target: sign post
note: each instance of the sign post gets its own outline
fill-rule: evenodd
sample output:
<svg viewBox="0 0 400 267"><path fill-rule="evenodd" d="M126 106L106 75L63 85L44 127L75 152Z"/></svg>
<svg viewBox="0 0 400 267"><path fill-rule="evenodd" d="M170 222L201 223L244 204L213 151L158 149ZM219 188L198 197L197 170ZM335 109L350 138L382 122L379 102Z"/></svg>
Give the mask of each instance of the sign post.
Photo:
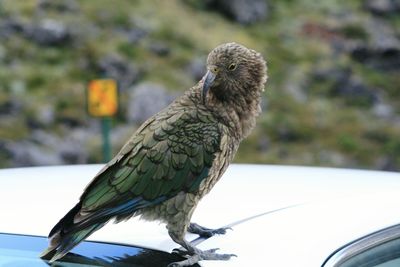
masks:
<svg viewBox="0 0 400 267"><path fill-rule="evenodd" d="M103 143L103 161L108 162L111 158L110 134L111 122L111 117L117 113L118 109L118 91L117 82L112 79L96 79L98 80L93 80L89 83L87 93L88 112L92 116L101 118L101 123Z"/></svg>

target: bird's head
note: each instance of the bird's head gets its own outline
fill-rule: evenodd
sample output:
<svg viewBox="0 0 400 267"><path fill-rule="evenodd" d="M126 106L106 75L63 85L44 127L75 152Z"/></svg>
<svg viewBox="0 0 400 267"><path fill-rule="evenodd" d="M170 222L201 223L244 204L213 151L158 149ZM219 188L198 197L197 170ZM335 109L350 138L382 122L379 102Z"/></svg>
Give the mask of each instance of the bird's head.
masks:
<svg viewBox="0 0 400 267"><path fill-rule="evenodd" d="M237 97L242 97L248 94L259 93L264 90L264 85L267 79L266 69L266 63L261 54L236 43L227 43L218 46L209 53L207 60L207 74L203 77L202 96L203 103L205 104L209 95L222 102L233 100Z"/></svg>

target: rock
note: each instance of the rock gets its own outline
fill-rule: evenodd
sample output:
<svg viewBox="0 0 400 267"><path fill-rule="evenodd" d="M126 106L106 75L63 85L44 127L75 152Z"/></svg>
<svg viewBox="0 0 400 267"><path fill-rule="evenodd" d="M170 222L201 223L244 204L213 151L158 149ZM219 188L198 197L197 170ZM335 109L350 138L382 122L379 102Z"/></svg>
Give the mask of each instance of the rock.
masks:
<svg viewBox="0 0 400 267"><path fill-rule="evenodd" d="M64 23L51 19L45 19L37 24L33 25L25 25L24 30L25 36L29 39L41 45L46 46L59 46L68 44L72 40L72 36L71 32Z"/></svg>
<svg viewBox="0 0 400 267"><path fill-rule="evenodd" d="M148 33L146 30L139 28L133 28L126 31L126 36L127 36L130 43L132 44L136 44L140 41L145 37L149 34Z"/></svg>
<svg viewBox="0 0 400 267"><path fill-rule="evenodd" d="M357 166L352 160L341 153L336 151L327 150L321 149L316 156L317 156L318 160L321 165L326 165L338 167L352 167Z"/></svg>
<svg viewBox="0 0 400 267"><path fill-rule="evenodd" d="M132 125L128 124L124 124L124 125L117 126L112 129L110 138L111 140L112 147L116 149L118 152L120 148L121 148L134 132L136 130L135 129Z"/></svg>
<svg viewBox="0 0 400 267"><path fill-rule="evenodd" d="M289 143L290 142L295 142L299 140L300 140L300 136L297 131L293 129L293 128L283 124L281 125L279 125L276 130L277 134L278 137L281 142Z"/></svg>
<svg viewBox="0 0 400 267"><path fill-rule="evenodd" d="M385 155L385 156L378 157L375 162L375 168L384 171L400 172L400 167L396 162L395 158L393 156L389 156Z"/></svg>
<svg viewBox="0 0 400 267"><path fill-rule="evenodd" d="M0 22L0 39L4 39L9 37L13 35L18 33L22 33L24 29L22 22L21 22L15 18L6 18L1 21Z"/></svg>
<svg viewBox="0 0 400 267"><path fill-rule="evenodd" d="M93 138L94 133L85 128L75 128L77 129L70 130L67 136L62 138L59 141L56 148L58 148L58 155L64 164L82 164L87 163L89 156L85 143L86 144L90 138Z"/></svg>
<svg viewBox="0 0 400 267"><path fill-rule="evenodd" d="M42 130L35 130L34 132L33 130L29 138L29 141L33 142L36 144L42 145L46 145L46 146L54 149L51 150L57 150L55 149L59 144L61 140L60 139L60 138L55 135Z"/></svg>
<svg viewBox="0 0 400 267"><path fill-rule="evenodd" d="M376 15L383 16L392 15L400 12L400 0L368 0L364 2L364 7L373 14Z"/></svg>
<svg viewBox="0 0 400 267"><path fill-rule="evenodd" d="M268 136L264 135L262 135L258 140L257 147L258 151L266 153L270 148L271 146L271 142Z"/></svg>
<svg viewBox="0 0 400 267"><path fill-rule="evenodd" d="M268 14L268 6L266 0L208 0L208 8L216 10L237 22L243 24L252 24L262 20L266 18Z"/></svg>
<svg viewBox="0 0 400 267"><path fill-rule="evenodd" d="M7 141L1 140L0 141L0 168L10 167L10 160L12 155L11 155L9 151L6 147L6 145Z"/></svg>
<svg viewBox="0 0 400 267"><path fill-rule="evenodd" d="M7 54L7 50L4 46L0 44L0 64L3 64L6 58ZM1 40L1 36L0 38Z"/></svg>
<svg viewBox="0 0 400 267"><path fill-rule="evenodd" d="M129 104L127 112L127 117L129 121L139 124L143 123L147 119L151 116L165 107L170 103L171 103L174 97L168 94L164 87L160 85L152 83L143 83L133 88L129 97Z"/></svg>
<svg viewBox="0 0 400 267"><path fill-rule="evenodd" d="M122 58L118 56L110 55L104 57L98 62L97 66L99 70L101 76L108 78L112 78L116 80L122 90L125 90L138 80L140 74L139 70L136 66Z"/></svg>
<svg viewBox="0 0 400 267"><path fill-rule="evenodd" d="M70 130L67 136L60 137L41 130L34 130L28 140L6 143L5 148L11 156L14 167L23 166L57 165L64 164L80 164L87 163L88 157L88 153L85 146L86 142L92 137L90 131L81 128L79 129Z"/></svg>
<svg viewBox="0 0 400 267"><path fill-rule="evenodd" d="M20 113L23 108L23 104L22 101L16 98L9 98L2 102L0 102L0 116L7 115L11 115L16 116Z"/></svg>
<svg viewBox="0 0 400 267"><path fill-rule="evenodd" d="M192 78L193 76L193 80L198 81L205 75L206 71L206 60L207 59L198 57L199 58L194 58L194 59L190 61L186 68L187 71Z"/></svg>
<svg viewBox="0 0 400 267"><path fill-rule="evenodd" d="M305 88L307 87L306 83L306 79L307 75L305 75L304 71L303 71L298 68L295 69L293 68L289 69L288 68L286 81L284 84L283 89L295 100L300 103L305 103L308 101L308 97L304 89Z"/></svg>
<svg viewBox="0 0 400 267"><path fill-rule="evenodd" d="M54 107L51 105L41 105L36 113L36 120L41 124L47 126L51 125L55 120L55 114Z"/></svg>
<svg viewBox="0 0 400 267"><path fill-rule="evenodd" d="M337 84L332 88L331 93L335 96L341 96L347 99L349 104L361 105L365 105L369 106L373 104L377 103L378 99L377 93L375 91L364 84L361 79L352 77L350 78L346 78L337 82Z"/></svg>
<svg viewBox="0 0 400 267"><path fill-rule="evenodd" d="M331 96L335 96L344 98L349 105L367 106L371 106L379 102L379 100L377 91L372 88L368 87L359 77L353 75L351 69L345 68L347 69L337 68L339 69L318 70L315 75L315 79L325 81L329 81L334 84L329 88L329 93Z"/></svg>
<svg viewBox="0 0 400 267"><path fill-rule="evenodd" d="M170 49L168 45L162 42L151 42L149 45L149 50L153 52L155 54L159 56L166 56L170 54Z"/></svg>
<svg viewBox="0 0 400 267"><path fill-rule="evenodd" d="M50 0L39 0L37 6L39 9L46 10L54 10L61 13L70 12L75 12L79 10L79 7L78 3L74 0L65 0L59 1L61 0L56 1Z"/></svg>
<svg viewBox="0 0 400 267"><path fill-rule="evenodd" d="M375 19L367 22L366 29L368 33L370 41L368 42L359 42L349 47L350 54L353 59L376 69L383 71L393 71L400 70L400 42L392 28L379 20Z"/></svg>
<svg viewBox="0 0 400 267"><path fill-rule="evenodd" d="M136 44L144 38L146 37L156 29L158 28L145 17L143 17L135 16L130 18L130 22L129 26L125 29L125 33L127 36L130 43L135 44Z"/></svg>
<svg viewBox="0 0 400 267"><path fill-rule="evenodd" d="M5 147L11 156L12 160L12 167L30 166L53 165L59 165L63 163L54 151L50 151L41 147L40 145L27 141L20 141L18 142L8 143Z"/></svg>
<svg viewBox="0 0 400 267"><path fill-rule="evenodd" d="M287 93L292 96L293 99L300 103L306 103L308 99L307 94L305 93L301 84L298 84L291 81L289 81L285 84L284 88Z"/></svg>
<svg viewBox="0 0 400 267"><path fill-rule="evenodd" d="M386 119L390 119L394 115L394 111L392 106L386 103L382 102L379 102L375 104L372 109L372 113L376 116L380 118Z"/></svg>
<svg viewBox="0 0 400 267"><path fill-rule="evenodd" d="M26 94L27 89L26 86L26 81L22 79L17 79L12 81L11 80L9 87L12 94L18 97L20 97Z"/></svg>
<svg viewBox="0 0 400 267"><path fill-rule="evenodd" d="M373 47L364 45L360 45L351 50L351 54L352 58L364 64L368 65L373 68L384 71L389 71L400 70L400 49L393 47Z"/></svg>

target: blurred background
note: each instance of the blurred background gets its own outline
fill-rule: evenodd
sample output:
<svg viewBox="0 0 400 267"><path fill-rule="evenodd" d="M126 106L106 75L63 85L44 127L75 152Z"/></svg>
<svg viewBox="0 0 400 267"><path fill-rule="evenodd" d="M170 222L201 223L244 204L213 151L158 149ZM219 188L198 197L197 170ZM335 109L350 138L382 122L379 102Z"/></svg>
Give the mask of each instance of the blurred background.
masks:
<svg viewBox="0 0 400 267"><path fill-rule="evenodd" d="M147 0L23 0L0 0L0 167L93 163L103 161L102 152L101 120L87 115L86 92L89 80L100 78L115 78L119 85L119 113L112 118L111 142L113 154L117 153L125 141L144 120L167 105L177 96L197 82L205 74L205 60L209 51L220 43L234 41L261 52L268 61L269 77L263 101L263 113L253 134L243 142L235 159L235 162L308 165L400 171L400 0L206 0L202 1L186 0L151 1Z"/></svg>

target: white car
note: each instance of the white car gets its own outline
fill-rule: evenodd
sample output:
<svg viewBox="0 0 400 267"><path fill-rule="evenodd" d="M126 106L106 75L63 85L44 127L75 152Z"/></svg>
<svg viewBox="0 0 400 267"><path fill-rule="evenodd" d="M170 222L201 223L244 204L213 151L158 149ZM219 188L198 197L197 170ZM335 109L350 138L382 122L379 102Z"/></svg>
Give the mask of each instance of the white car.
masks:
<svg viewBox="0 0 400 267"><path fill-rule="evenodd" d="M200 261L201 266L217 266L326 267L389 267L400 266L400 174L388 172L317 168L256 165L235 165L230 166L216 187L201 201L193 216L192 221L211 228L232 227L225 235L219 235L206 239L188 233L188 239L197 243L200 249L220 248L220 253L232 253L238 256L228 261ZM100 169L102 165L80 165L75 166L39 167L0 170L0 266L12 267L17 266L48 266L48 262L37 257L47 245L46 236L52 227L77 201L85 186ZM165 266L170 262L181 260L180 256L170 253L177 245L170 238L163 224L134 219L117 224L110 223L88 238L99 242L85 241L52 266Z"/></svg>

